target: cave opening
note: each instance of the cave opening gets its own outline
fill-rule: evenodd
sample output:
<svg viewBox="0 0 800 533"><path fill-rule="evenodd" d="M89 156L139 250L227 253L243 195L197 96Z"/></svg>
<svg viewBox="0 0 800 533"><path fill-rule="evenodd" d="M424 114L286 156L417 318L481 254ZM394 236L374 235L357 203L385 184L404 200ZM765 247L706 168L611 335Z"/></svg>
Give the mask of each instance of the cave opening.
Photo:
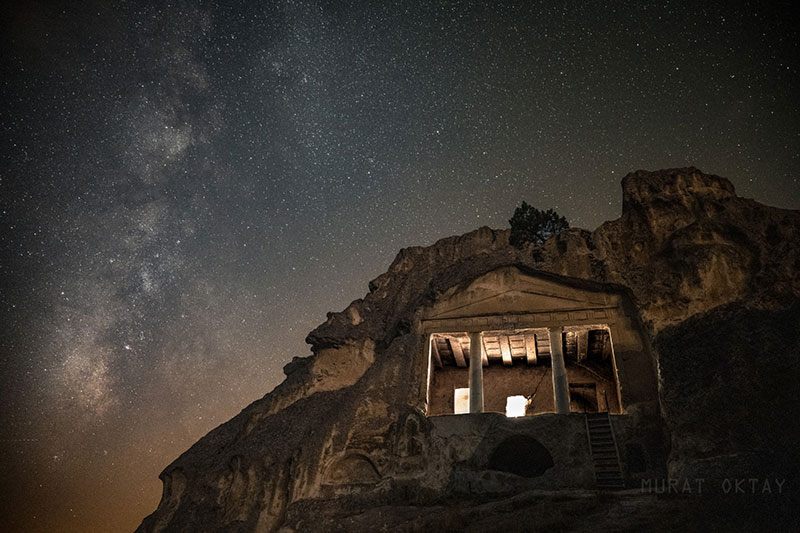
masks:
<svg viewBox="0 0 800 533"><path fill-rule="evenodd" d="M531 478L541 476L550 468L554 466L553 458L547 449L535 439L526 435L513 435L503 440L491 453L488 464L488 469L510 473L518 476Z"/></svg>

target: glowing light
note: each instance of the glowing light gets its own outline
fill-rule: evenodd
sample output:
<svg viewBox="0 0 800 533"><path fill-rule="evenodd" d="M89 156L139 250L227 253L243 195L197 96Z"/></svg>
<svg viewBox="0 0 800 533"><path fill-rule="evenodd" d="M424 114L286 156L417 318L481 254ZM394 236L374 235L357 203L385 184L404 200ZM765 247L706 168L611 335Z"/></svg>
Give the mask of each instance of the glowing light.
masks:
<svg viewBox="0 0 800 533"><path fill-rule="evenodd" d="M454 412L456 414L464 414L469 413L469 388L457 388L454 392L454 405L455 407Z"/></svg>
<svg viewBox="0 0 800 533"><path fill-rule="evenodd" d="M525 412L527 404L527 397L520 395L507 397L506 408L506 417L520 417L525 416Z"/></svg>

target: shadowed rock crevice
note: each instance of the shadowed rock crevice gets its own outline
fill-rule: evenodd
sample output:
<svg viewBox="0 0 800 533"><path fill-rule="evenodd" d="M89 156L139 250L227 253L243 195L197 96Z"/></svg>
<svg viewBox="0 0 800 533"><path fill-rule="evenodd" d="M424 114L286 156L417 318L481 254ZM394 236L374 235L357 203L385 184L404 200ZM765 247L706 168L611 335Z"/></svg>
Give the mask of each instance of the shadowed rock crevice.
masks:
<svg viewBox="0 0 800 533"><path fill-rule="evenodd" d="M775 310L751 309L740 303L729 304L688 320L678 326L667 328L656 337L655 342L660 358L666 420L672 434L672 451L669 467L673 477L718 477L722 475L743 478L763 477L765 473L774 476L785 476L788 464L797 460L795 437L800 434L800 421L797 416L797 385L800 374L800 302Z"/></svg>

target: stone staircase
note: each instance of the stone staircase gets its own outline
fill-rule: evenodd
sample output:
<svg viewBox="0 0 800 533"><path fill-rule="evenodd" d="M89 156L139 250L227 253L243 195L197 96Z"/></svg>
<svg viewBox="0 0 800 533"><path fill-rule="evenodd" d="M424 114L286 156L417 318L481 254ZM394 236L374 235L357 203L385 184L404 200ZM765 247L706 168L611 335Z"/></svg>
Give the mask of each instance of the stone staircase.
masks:
<svg viewBox="0 0 800 533"><path fill-rule="evenodd" d="M625 485L621 469L619 454L615 437L610 421L609 414L605 413L587 413L585 416L588 439L594 466L597 485L598 489L612 490L623 489Z"/></svg>

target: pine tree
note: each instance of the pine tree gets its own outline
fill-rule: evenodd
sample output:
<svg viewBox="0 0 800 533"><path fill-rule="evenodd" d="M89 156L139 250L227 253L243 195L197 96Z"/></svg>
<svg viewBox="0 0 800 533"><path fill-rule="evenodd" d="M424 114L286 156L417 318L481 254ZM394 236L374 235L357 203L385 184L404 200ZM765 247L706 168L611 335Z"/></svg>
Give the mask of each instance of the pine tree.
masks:
<svg viewBox="0 0 800 533"><path fill-rule="evenodd" d="M521 206L517 208L509 222L511 229L509 241L511 245L518 247L530 242L539 244L543 242L553 235L569 227L568 220L552 209L542 211L530 205L523 201Z"/></svg>

